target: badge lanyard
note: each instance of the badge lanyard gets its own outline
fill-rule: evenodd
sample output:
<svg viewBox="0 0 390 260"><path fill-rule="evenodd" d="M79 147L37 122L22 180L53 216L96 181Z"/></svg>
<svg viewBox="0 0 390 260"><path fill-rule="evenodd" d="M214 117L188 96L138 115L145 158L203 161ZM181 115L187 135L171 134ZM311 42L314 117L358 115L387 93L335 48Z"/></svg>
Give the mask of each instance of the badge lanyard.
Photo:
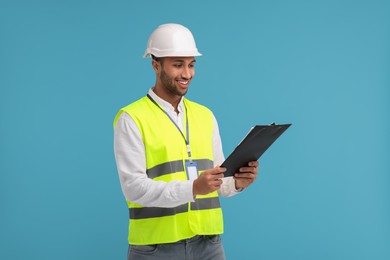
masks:
<svg viewBox="0 0 390 260"><path fill-rule="evenodd" d="M198 173L197 162L192 160L191 155L190 143L189 136L189 125L188 121L187 108L184 102L183 103L185 108L186 120L186 138L184 135L177 124L165 110L159 106L157 102L148 94L147 93L147 97L158 107L164 112L176 127L182 136L186 144L187 151L189 159L185 164L187 176L188 180L194 180L198 178Z"/></svg>
<svg viewBox="0 0 390 260"><path fill-rule="evenodd" d="M183 103L185 108L186 120L186 138L183 133L180 129L178 125L176 123L166 111L162 108L159 105L148 93L147 96L157 107L158 107L164 112L176 127L182 136L186 144L187 151L190 162L192 162L191 155L190 143L189 136L189 127L187 111L186 105Z"/></svg>

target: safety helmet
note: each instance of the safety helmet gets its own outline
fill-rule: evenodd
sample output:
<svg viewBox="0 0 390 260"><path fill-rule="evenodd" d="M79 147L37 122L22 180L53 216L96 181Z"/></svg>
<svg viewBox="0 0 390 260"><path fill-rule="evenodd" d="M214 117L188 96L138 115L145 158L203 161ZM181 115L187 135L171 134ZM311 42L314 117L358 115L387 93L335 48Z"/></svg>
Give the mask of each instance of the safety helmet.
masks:
<svg viewBox="0 0 390 260"><path fill-rule="evenodd" d="M153 56L158 57L173 57L178 56L182 57L197 56L201 56L202 54L198 52L193 35L189 29L179 24L172 24L164 24L159 26L150 36L148 41L146 50L144 56L145 58Z"/></svg>

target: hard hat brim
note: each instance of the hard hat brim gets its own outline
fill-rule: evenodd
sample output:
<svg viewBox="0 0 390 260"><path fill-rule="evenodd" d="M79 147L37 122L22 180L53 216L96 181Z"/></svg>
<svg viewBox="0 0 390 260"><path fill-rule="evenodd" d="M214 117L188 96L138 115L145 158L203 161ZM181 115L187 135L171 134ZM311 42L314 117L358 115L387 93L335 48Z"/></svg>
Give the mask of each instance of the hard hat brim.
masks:
<svg viewBox="0 0 390 260"><path fill-rule="evenodd" d="M153 50L147 49L143 57L146 58L152 57L150 56L153 55L156 57L186 57L201 56L203 55L196 50L188 51L167 51Z"/></svg>

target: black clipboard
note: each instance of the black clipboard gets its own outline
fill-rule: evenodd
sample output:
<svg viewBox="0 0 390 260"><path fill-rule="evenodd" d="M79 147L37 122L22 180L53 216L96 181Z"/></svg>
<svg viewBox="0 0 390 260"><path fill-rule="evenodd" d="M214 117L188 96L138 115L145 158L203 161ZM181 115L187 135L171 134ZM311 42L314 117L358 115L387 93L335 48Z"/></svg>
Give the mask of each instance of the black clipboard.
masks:
<svg viewBox="0 0 390 260"><path fill-rule="evenodd" d="M221 167L228 168L224 174L225 177L232 176L236 173L238 173L239 168L247 166L249 161L257 161L262 155L287 129L292 124L284 124L280 125L273 123L270 125L257 125L250 130L249 132L234 150L227 158L222 164Z"/></svg>

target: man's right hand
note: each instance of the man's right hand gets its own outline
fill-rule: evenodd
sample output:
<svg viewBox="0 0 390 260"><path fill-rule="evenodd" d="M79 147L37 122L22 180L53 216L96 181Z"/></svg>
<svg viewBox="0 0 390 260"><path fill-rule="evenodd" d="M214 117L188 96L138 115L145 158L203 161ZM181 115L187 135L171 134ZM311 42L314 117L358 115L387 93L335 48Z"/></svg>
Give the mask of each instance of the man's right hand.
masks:
<svg viewBox="0 0 390 260"><path fill-rule="evenodd" d="M193 182L193 195L205 195L220 189L222 183L222 179L224 176L223 172L225 172L226 168L221 167L217 166L217 167L207 170L201 173L199 177Z"/></svg>

